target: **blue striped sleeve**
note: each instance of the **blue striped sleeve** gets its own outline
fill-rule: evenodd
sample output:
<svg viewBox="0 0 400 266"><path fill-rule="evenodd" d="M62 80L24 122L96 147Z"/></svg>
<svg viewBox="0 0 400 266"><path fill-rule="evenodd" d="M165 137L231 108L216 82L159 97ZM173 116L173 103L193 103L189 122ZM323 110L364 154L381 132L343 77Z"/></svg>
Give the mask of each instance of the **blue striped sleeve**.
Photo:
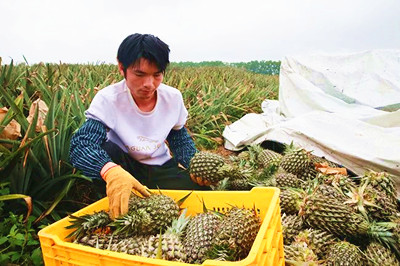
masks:
<svg viewBox="0 0 400 266"><path fill-rule="evenodd" d="M93 178L101 178L100 173L103 166L108 162L112 161L109 155L100 147L106 140L106 129L105 125L98 121L93 119L88 119L78 130L71 139L70 148L70 161L73 166L82 171L84 175Z"/></svg>
<svg viewBox="0 0 400 266"><path fill-rule="evenodd" d="M181 164L186 168L188 168L190 163L191 159L197 151L194 143L186 128L183 127L179 130L171 130L167 138L168 143L171 151L175 157L177 161Z"/></svg>

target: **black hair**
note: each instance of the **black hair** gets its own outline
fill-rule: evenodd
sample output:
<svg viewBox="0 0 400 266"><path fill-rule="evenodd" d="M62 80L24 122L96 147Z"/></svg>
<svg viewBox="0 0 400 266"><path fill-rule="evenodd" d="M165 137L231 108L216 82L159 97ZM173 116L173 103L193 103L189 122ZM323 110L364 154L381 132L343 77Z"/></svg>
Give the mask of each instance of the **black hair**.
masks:
<svg viewBox="0 0 400 266"><path fill-rule="evenodd" d="M136 33L126 37L122 42L119 47L117 57L118 61L123 65L125 74L127 68L132 65L138 62L139 58L144 58L148 60L153 63L155 63L161 72L164 73L169 63L169 54L170 50L167 44L162 41L157 37L149 34L142 34Z"/></svg>

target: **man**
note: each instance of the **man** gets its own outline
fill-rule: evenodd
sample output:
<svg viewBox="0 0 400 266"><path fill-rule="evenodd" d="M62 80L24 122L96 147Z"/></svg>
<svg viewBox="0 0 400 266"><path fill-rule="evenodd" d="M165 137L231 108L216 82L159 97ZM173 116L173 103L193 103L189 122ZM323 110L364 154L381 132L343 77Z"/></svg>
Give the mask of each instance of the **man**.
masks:
<svg viewBox="0 0 400 266"><path fill-rule="evenodd" d="M182 95L178 90L162 83L164 74L169 62L169 46L153 35L136 33L125 38L118 49L118 68L124 80L100 90L96 95L85 113L86 121L72 137L70 149L70 159L72 164L86 175L93 178L102 178L106 183L106 193L109 198L111 215L117 217L128 212L128 201L132 187L145 196L150 196L143 184L150 188L179 189L192 189L203 190L209 188L200 186L191 180L188 173L178 166L178 163L187 168L196 150L194 143L184 126L188 115L187 110L184 105Z"/></svg>

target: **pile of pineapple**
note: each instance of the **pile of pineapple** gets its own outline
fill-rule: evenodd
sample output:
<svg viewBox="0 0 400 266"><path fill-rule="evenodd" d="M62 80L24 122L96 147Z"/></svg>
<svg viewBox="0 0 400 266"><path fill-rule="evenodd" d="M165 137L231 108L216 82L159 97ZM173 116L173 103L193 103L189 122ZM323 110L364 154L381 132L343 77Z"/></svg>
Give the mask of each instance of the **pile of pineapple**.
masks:
<svg viewBox="0 0 400 266"><path fill-rule="evenodd" d="M191 161L190 170L192 179L211 186L216 190L247 190L254 186L274 186L281 188L280 199L280 205L282 213L285 259L287 264L304 265L400 265L400 206L397 193L394 186L393 177L385 172L368 171L362 176L349 175L347 170L339 165L320 157L315 156L311 152L291 144L287 146L283 153L279 153L263 148L259 145L251 145L248 149L228 158L205 152L198 152Z"/></svg>
<svg viewBox="0 0 400 266"><path fill-rule="evenodd" d="M67 237L72 239L76 243L96 248L118 252L150 258L155 258L197 264L201 264L207 259L234 261L241 260L247 256L255 239L260 227L260 220L255 210L233 206L224 213L208 210L203 201L203 212L195 215L187 215L187 209L181 209L180 205L190 194L176 202L171 196L153 193L150 197L142 198L133 193L129 201L129 209L128 213L112 220L106 210L80 216L70 215L70 224L65 228L73 230Z"/></svg>

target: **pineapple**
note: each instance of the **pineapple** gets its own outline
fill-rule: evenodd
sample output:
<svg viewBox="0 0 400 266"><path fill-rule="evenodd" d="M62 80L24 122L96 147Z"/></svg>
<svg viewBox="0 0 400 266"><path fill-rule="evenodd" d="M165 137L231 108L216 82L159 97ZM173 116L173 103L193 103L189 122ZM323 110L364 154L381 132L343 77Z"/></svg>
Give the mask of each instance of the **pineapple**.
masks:
<svg viewBox="0 0 400 266"><path fill-rule="evenodd" d="M165 230L169 226L170 226L173 220L179 218L179 205L172 198L166 195L158 194L153 194L146 198L142 198L133 193L130 200L128 213L115 219L116 220L109 225L115 227L115 233L119 234L123 234L127 236L132 236L142 234L155 234L161 230Z"/></svg>
<svg viewBox="0 0 400 266"><path fill-rule="evenodd" d="M361 183L364 184L364 183L368 183L376 189L380 191L382 191L392 200L394 204L396 204L398 195L395 186L393 179L393 176L392 176L385 172L376 172L371 170L367 172L366 172L362 178L361 179Z"/></svg>
<svg viewBox="0 0 400 266"><path fill-rule="evenodd" d="M260 221L254 210L245 209L243 208L234 207L228 211L220 223L216 231L214 240L210 249L207 253L207 257L212 259L237 261L245 258L248 254L259 230L260 226Z"/></svg>
<svg viewBox="0 0 400 266"><path fill-rule="evenodd" d="M296 176L300 179L305 181L312 180L317 177L319 173L316 169L313 163L311 163L301 171L296 174Z"/></svg>
<svg viewBox="0 0 400 266"><path fill-rule="evenodd" d="M338 164L328 160L323 157L321 157L311 154L311 158L310 158L312 165L319 164L325 165L332 168L338 168L343 167Z"/></svg>
<svg viewBox="0 0 400 266"><path fill-rule="evenodd" d="M285 172L283 169L281 170L278 169L277 173L274 176L274 177L276 181L276 186L280 188L290 187L293 188L304 188L306 183L306 182L300 179L295 175L290 173Z"/></svg>
<svg viewBox="0 0 400 266"><path fill-rule="evenodd" d="M112 246L111 245L115 244L124 239L122 236L111 234L113 233L93 233L95 234L86 235L80 238L75 239L74 243L76 243L100 249L108 249Z"/></svg>
<svg viewBox="0 0 400 266"><path fill-rule="evenodd" d="M65 227L67 229L76 229L68 235L67 238L72 237L80 238L84 236L93 234L96 231L106 230L108 226L112 220L108 213L104 211L100 211L92 214L87 214L80 216L68 215L71 219L71 224Z"/></svg>
<svg viewBox="0 0 400 266"><path fill-rule="evenodd" d="M298 234L305 228L305 225L302 218L300 216L296 215L288 215L284 213L283 212L281 219L282 228L283 240L285 245L290 245Z"/></svg>
<svg viewBox="0 0 400 266"><path fill-rule="evenodd" d="M317 177L319 183L329 185L334 187L343 194L345 195L350 193L356 189L357 185L349 176L340 174L328 175L319 174Z"/></svg>
<svg viewBox="0 0 400 266"><path fill-rule="evenodd" d="M283 213L290 214L296 214L299 212L300 208L301 205L305 196L306 195L304 191L300 189L290 188L282 188L279 196L280 198L280 206Z"/></svg>
<svg viewBox="0 0 400 266"><path fill-rule="evenodd" d="M359 248L355 245L346 241L340 241L334 244L333 244L329 252L326 257L326 265L331 266L352 266L352 265L356 266L365 265L365 260L363 254Z"/></svg>
<svg viewBox="0 0 400 266"><path fill-rule="evenodd" d="M339 239L333 235L323 230L309 228L304 230L300 231L298 235L294 238L295 242L302 242L306 243L308 247L312 249L314 253L318 256L319 259L324 259L333 244L339 241Z"/></svg>
<svg viewBox="0 0 400 266"><path fill-rule="evenodd" d="M310 153L304 149L295 147L292 143L291 145L287 147L282 158L281 159L279 166L283 168L284 170L288 172L296 175L300 173L305 170L309 166L310 162Z"/></svg>
<svg viewBox="0 0 400 266"><path fill-rule="evenodd" d="M397 206L389 196L383 191L377 189L366 182L355 190L350 194L351 198L350 200L346 201L346 203L353 207L363 215L367 219L374 219L380 221L388 221L392 216L396 214L397 210Z"/></svg>
<svg viewBox="0 0 400 266"><path fill-rule="evenodd" d="M320 194L327 197L336 199L337 200L345 202L345 201L349 199L347 196L343 195L343 194L340 189L337 189L336 187L328 185L322 184L318 184L314 189L314 190L316 194Z"/></svg>
<svg viewBox="0 0 400 266"><path fill-rule="evenodd" d="M367 247L365 251L365 254L368 260L367 264L368 266L381 265L400 266L400 262L399 261L393 253L387 248L381 244L377 242L371 242Z"/></svg>
<svg viewBox="0 0 400 266"><path fill-rule="evenodd" d="M363 217L364 216L357 212L351 207L338 200L318 194L314 194L307 197L302 204L299 214L303 217L307 224L313 228L324 230L339 237L345 237L357 239L361 239L368 237L373 240L376 240L396 250L396 237L393 231L394 223L371 223Z"/></svg>
<svg viewBox="0 0 400 266"><path fill-rule="evenodd" d="M250 146L249 147L250 158L254 158L255 163L259 168L263 168L273 166L278 167L281 159L282 155L272 150L262 148L260 144L254 144Z"/></svg>
<svg viewBox="0 0 400 266"><path fill-rule="evenodd" d="M171 224L163 234L158 234L146 236L141 236L129 237L111 245L110 250L150 258L158 258L173 261L186 261L186 254L184 251L184 247L181 239L185 229L189 221L190 217L186 217L186 210L181 213L180 217L173 220Z"/></svg>
<svg viewBox="0 0 400 266"><path fill-rule="evenodd" d="M307 246L305 242L301 242L297 243L293 243L290 245L284 245L284 251L285 261L287 265L308 265L310 266L315 265L319 265L317 256L313 251L312 249Z"/></svg>
<svg viewBox="0 0 400 266"><path fill-rule="evenodd" d="M183 240L183 244L185 248L185 252L187 255L187 262L192 263L201 264L205 260L207 251L209 250L212 244L216 230L221 220L221 216L213 212L208 211L203 213L200 213L192 217L187 226L186 234Z"/></svg>
<svg viewBox="0 0 400 266"><path fill-rule="evenodd" d="M220 168L226 164L225 160L222 156L210 152L200 151L195 154L192 158L190 162L190 175L192 179L197 183L207 185L207 186L216 184L225 177L223 172L220 171Z"/></svg>

